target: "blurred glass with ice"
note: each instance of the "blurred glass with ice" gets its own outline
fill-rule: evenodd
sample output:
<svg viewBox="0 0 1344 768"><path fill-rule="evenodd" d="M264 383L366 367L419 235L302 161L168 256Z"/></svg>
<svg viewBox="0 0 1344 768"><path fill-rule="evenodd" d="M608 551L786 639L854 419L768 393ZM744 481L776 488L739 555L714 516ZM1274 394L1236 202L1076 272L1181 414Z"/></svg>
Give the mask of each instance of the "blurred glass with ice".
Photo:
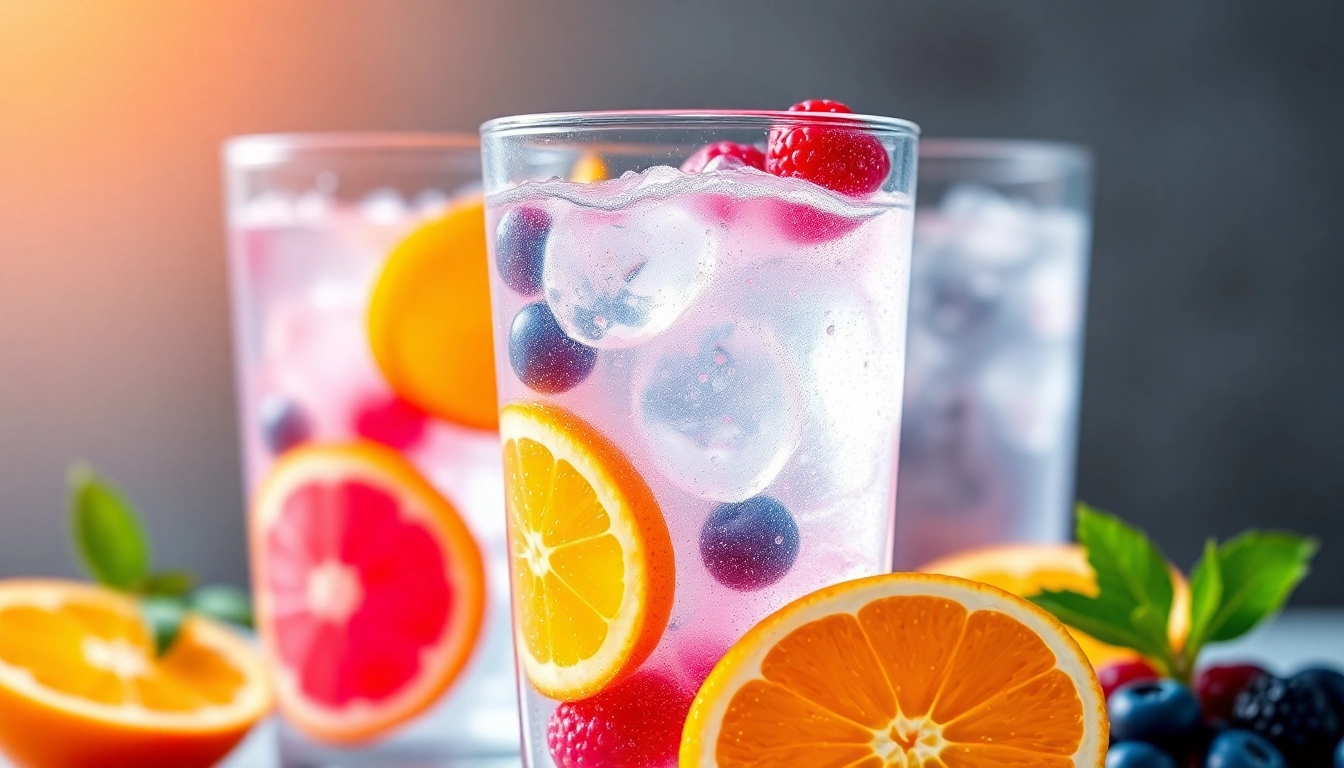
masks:
<svg viewBox="0 0 1344 768"><path fill-rule="evenodd" d="M652 349L636 375L634 408L645 439L660 471L678 486L702 498L723 502L742 501L762 491L775 477L798 445L803 420L796 379L784 350L767 330L739 319L710 322L698 328L678 329L675 339Z"/></svg>
<svg viewBox="0 0 1344 768"><path fill-rule="evenodd" d="M674 205L655 200L617 212L573 208L560 215L548 240L543 277L545 297L560 324L569 336L597 348L623 348L637 346L669 328L692 304L711 279L718 261L718 245L706 225L688 211ZM648 173L640 181L646 185L658 180Z"/></svg>

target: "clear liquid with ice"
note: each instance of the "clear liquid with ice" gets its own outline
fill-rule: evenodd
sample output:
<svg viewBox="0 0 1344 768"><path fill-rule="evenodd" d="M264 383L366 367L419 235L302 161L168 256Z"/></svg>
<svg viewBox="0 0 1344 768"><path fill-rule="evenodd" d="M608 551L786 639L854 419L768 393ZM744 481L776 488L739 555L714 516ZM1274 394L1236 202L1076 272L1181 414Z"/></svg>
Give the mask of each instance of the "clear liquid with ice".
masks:
<svg viewBox="0 0 1344 768"><path fill-rule="evenodd" d="M662 167L593 185L554 181L530 183L488 199L487 232L493 232L508 211L519 206L541 208L556 222L546 249L544 297L571 336L599 349L596 366L590 377L569 392L544 396L527 388L512 371L506 349L496 346L501 402L548 402L572 411L616 443L652 488L671 533L676 557L676 595L670 623L645 667L697 685L725 650L760 619L790 601L823 586L888 570L907 301L911 212L907 198L846 199L804 181L773 177L752 169L727 167L696 175ZM798 559L782 578L756 591L737 591L712 579L701 559L701 528L718 505L767 494L787 507L799 529ZM526 756L532 766L549 767L546 724L556 704L523 683ZM494 274L495 340L506 343L513 318L532 299L513 292Z"/></svg>

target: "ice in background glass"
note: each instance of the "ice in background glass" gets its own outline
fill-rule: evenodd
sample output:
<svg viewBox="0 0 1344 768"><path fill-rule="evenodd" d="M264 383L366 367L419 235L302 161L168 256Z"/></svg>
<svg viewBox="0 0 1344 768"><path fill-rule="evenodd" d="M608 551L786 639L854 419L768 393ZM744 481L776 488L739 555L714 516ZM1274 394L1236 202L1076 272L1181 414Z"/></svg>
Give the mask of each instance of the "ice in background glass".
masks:
<svg viewBox="0 0 1344 768"><path fill-rule="evenodd" d="M482 128L497 365L513 565L514 603L527 765L548 767L584 728L640 721L639 764L652 768L675 764L675 741L691 697L723 652L756 622L793 599L836 582L886 571L890 566L895 464L904 345L917 128L903 121L851 115L784 113L601 113L505 118ZM602 590L633 571L604 571L607 517L568 518L594 494L575 476L575 466L598 465L634 500L653 564L642 597L652 605L646 630L601 680L588 680L594 632L611 638L626 604ZM700 148L724 140L763 148L770 130L801 126L868 137L891 162L876 192L850 197L802 179L769 175L730 157L705 161Z"/></svg>
<svg viewBox="0 0 1344 768"><path fill-rule="evenodd" d="M1005 542L1066 540L1072 505L1085 300L1090 234L1090 159L1084 151L1070 146L1035 142L928 140L920 149L919 205L916 214L896 526L895 567L905 571L954 551Z"/></svg>
<svg viewBox="0 0 1344 768"><path fill-rule="evenodd" d="M242 137L227 143L228 219L239 411L259 633L280 694L280 749L285 766L489 765L491 757L518 755L518 723L509 620L501 471L493 383L477 137L317 134Z"/></svg>

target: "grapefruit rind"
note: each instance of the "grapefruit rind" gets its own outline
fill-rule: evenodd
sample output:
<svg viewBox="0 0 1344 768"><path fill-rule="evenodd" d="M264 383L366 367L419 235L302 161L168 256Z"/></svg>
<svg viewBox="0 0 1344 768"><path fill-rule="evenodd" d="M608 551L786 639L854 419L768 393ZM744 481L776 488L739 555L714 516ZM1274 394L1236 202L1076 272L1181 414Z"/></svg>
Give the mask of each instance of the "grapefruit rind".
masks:
<svg viewBox="0 0 1344 768"><path fill-rule="evenodd" d="M269 584L266 533L282 511L285 499L302 486L315 482L337 482L354 478L379 486L394 496L403 515L411 515L433 531L437 542L446 546L445 559L448 583L454 586L453 611L445 625L445 636L421 653L421 675L413 684L382 703L362 702L339 711L314 703L301 693L295 674L281 661L276 642L270 631L276 611L267 589L256 589L257 625L281 712L300 730L314 739L335 744L355 744L377 738L431 707L454 684L469 660L479 635L485 612L484 567L476 540L451 504L400 454L379 444L367 442L303 446L286 453L274 466L258 492L253 505L251 527L254 580L257 585Z"/></svg>
<svg viewBox="0 0 1344 768"><path fill-rule="evenodd" d="M514 497L525 478L512 476L508 451L516 451L519 440L531 440L549 450L553 460L566 462L588 482L610 521L609 530L622 545L624 586L618 615L609 622L606 637L596 652L567 667L538 659L531 653L523 628L527 623L520 600L515 600L515 643L525 676L535 689L551 699L566 701L589 697L632 673L654 651L670 619L675 587L675 560L669 531L651 489L616 445L573 414L555 406L529 403L508 405L501 410L500 424L506 459L506 495L510 525L510 543L515 581L530 573L517 538L526 525Z"/></svg>
<svg viewBox="0 0 1344 768"><path fill-rule="evenodd" d="M1072 765L1082 768L1102 768L1110 736L1104 695L1089 662L1066 628L1049 613L1005 591L980 583L939 575L896 573L864 578L827 587L796 600L758 623L726 653L700 688L684 726L679 765L683 768L718 768L717 751L723 721L736 692L750 681L759 680L764 659L777 644L800 627L836 614L855 614L874 601L890 597L923 596L947 599L962 605L971 613L984 610L1005 613L1038 635L1055 655L1056 664L1074 683L1085 721L1082 739L1072 758ZM778 763L782 767L792 765L786 761Z"/></svg>
<svg viewBox="0 0 1344 768"><path fill-rule="evenodd" d="M228 703L208 704L189 710L168 711L140 705L116 705L91 700L43 686L29 670L0 661L0 746L16 760L31 765L80 764L190 767L211 765L231 749L272 706L272 694L261 659L241 636L215 621L193 616L183 624L177 643L212 652L237 674L241 683ZM94 585L45 579L0 581L0 611L27 607L56 611L71 605L114 614L121 620L141 621L133 599Z"/></svg>

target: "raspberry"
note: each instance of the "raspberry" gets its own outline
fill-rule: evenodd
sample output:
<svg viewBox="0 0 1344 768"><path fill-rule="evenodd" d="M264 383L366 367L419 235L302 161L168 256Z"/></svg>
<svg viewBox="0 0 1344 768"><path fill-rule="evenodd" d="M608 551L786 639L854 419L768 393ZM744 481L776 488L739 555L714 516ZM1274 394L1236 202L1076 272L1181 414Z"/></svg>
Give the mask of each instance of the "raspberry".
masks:
<svg viewBox="0 0 1344 768"><path fill-rule="evenodd" d="M778 176L804 179L849 196L868 194L880 188L890 172L890 159L884 146L876 137L859 129L822 125L797 125L772 130L767 145L765 170ZM846 113L852 111L842 103L823 100L810 100L790 107L791 111L810 112Z"/></svg>
<svg viewBox="0 0 1344 768"><path fill-rule="evenodd" d="M1300 678L1286 680L1270 674L1263 674L1253 680L1237 698L1233 709L1231 722L1234 727L1255 732L1266 738L1280 750L1291 766L1328 765L1332 751L1340 739L1341 725L1325 693L1312 680Z"/></svg>
<svg viewBox="0 0 1344 768"><path fill-rule="evenodd" d="M1160 679L1160 675L1152 666L1142 659L1136 659L1116 662L1103 666L1098 672L1098 678L1104 694L1108 699L1115 690L1130 682Z"/></svg>
<svg viewBox="0 0 1344 768"><path fill-rule="evenodd" d="M560 703L548 723L547 741L551 756L559 768L675 768L682 728L694 695L663 672L641 673L589 699Z"/></svg>
<svg viewBox="0 0 1344 768"><path fill-rule="evenodd" d="M1211 722L1224 721L1231 717L1236 698L1254 679L1265 672L1264 668L1251 664L1234 664L1232 665L1213 665L1201 670L1196 679L1196 691L1201 703L1205 719Z"/></svg>
<svg viewBox="0 0 1344 768"><path fill-rule="evenodd" d="M698 173L704 171L711 162L721 158L725 158L759 170L764 170L766 161L765 154L759 149L753 146L724 141L707 145L696 151L681 165L680 170L689 173ZM736 164L721 160L713 165L713 169L732 167Z"/></svg>

